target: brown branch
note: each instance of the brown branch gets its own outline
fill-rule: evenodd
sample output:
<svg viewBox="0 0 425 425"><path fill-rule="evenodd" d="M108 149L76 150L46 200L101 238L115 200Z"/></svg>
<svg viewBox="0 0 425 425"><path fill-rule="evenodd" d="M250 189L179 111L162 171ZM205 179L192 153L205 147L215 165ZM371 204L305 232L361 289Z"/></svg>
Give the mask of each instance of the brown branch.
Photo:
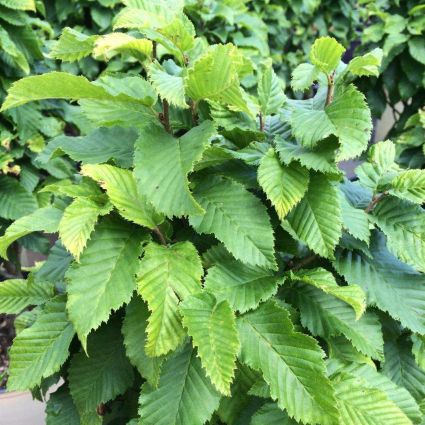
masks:
<svg viewBox="0 0 425 425"><path fill-rule="evenodd" d="M167 242L165 237L161 231L158 227L155 227L153 230L153 231L158 237L162 245L167 245Z"/></svg>
<svg viewBox="0 0 425 425"><path fill-rule="evenodd" d="M261 111L259 114L259 119L260 131L263 132L264 130L264 121L263 116Z"/></svg>
<svg viewBox="0 0 425 425"><path fill-rule="evenodd" d="M163 99L162 103L163 107L163 111L159 116L160 120L163 125L165 129L168 133L172 134L171 125L170 127L169 108L169 104L167 100Z"/></svg>
<svg viewBox="0 0 425 425"><path fill-rule="evenodd" d="M198 122L198 120L197 105L195 101L191 100L190 101L190 105L192 120L194 125L196 126Z"/></svg>
<svg viewBox="0 0 425 425"><path fill-rule="evenodd" d="M366 213L370 213L374 208L388 193L389 192L384 192L382 193L374 196L368 205L364 210Z"/></svg>
<svg viewBox="0 0 425 425"><path fill-rule="evenodd" d="M327 75L328 85L326 100L325 105L326 106L330 105L332 103L334 95L334 73L330 75Z"/></svg>
<svg viewBox="0 0 425 425"><path fill-rule="evenodd" d="M297 261L299 262L294 262L291 260L288 265L289 265L288 269L291 270L296 271L308 265L318 258L318 255L314 254Z"/></svg>

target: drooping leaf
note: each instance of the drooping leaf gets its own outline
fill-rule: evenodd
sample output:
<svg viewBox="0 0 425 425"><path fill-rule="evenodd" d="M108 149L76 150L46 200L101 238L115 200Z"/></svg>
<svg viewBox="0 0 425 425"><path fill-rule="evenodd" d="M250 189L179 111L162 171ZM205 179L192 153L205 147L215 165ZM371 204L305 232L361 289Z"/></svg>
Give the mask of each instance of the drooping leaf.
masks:
<svg viewBox="0 0 425 425"><path fill-rule="evenodd" d="M66 208L59 224L59 233L62 243L73 256L78 260L85 247L88 240L94 229L100 215L104 215L108 213L111 208L110 204L103 206L92 200L85 198L77 198Z"/></svg>
<svg viewBox="0 0 425 425"><path fill-rule="evenodd" d="M258 178L260 185L275 208L280 219L283 219L295 205L299 203L307 190L309 182L309 175L306 169L296 164L291 164L287 166L282 165L273 149L270 149L262 159L258 171Z"/></svg>
<svg viewBox="0 0 425 425"><path fill-rule="evenodd" d="M41 383L42 378L47 377L58 371L69 355L69 346L75 334L74 328L68 319L65 308L65 296L58 296L49 301L37 318L34 324L30 327L21 331L15 339L10 352L11 361L10 368L10 374L8 382L8 389L17 391L30 389Z"/></svg>
<svg viewBox="0 0 425 425"><path fill-rule="evenodd" d="M261 266L271 268L275 268L273 233L268 215L265 208L256 197L249 192L239 183L221 178L214 178L197 186L194 192L195 198L206 212L202 215L190 216L190 223L198 233L212 233L220 240L236 259L253 266Z"/></svg>
<svg viewBox="0 0 425 425"><path fill-rule="evenodd" d="M408 418L387 396L383 391L377 389L365 387L361 379L352 375L345 373L341 373L333 377L332 382L335 388L335 394L341 416L340 425L356 425L360 423L367 425L408 425L412 423Z"/></svg>
<svg viewBox="0 0 425 425"><path fill-rule="evenodd" d="M264 63L260 69L261 71L258 81L258 94L260 107L262 114L267 115L276 114L286 99L279 79L272 68L272 61L269 60Z"/></svg>
<svg viewBox="0 0 425 425"><path fill-rule="evenodd" d="M366 292L368 305L376 305L382 310L387 312L393 317L398 320L406 327L421 334L425 333L425 318L422 313L425 306L425 280L423 276L412 268L398 260L388 252L383 237L375 234L371 241L370 250L372 257L359 252L338 252L334 263L338 272L343 275L349 284L356 284L362 287Z"/></svg>
<svg viewBox="0 0 425 425"><path fill-rule="evenodd" d="M261 371L270 388L272 399L277 400L279 407L286 410L289 416L296 420L308 423L333 424L338 417L332 387L326 376L323 358L323 353L316 341L306 335L295 332L286 310L269 301L263 304L257 309L238 318L238 326L241 343L241 359L250 366ZM293 398L294 391L298 397Z"/></svg>
<svg viewBox="0 0 425 425"><path fill-rule="evenodd" d="M94 35L90 36L68 27L65 27L62 31L61 35L58 41L54 46L50 53L50 55L56 59L72 62L77 61L91 54L96 40L98 36Z"/></svg>
<svg viewBox="0 0 425 425"><path fill-rule="evenodd" d="M0 256L7 259L7 248L15 241L20 238L33 232L42 231L49 233L55 233L58 229L59 223L62 216L62 211L54 207L45 207L37 210L31 214L20 218L12 223L6 230L5 234L0 239Z"/></svg>
<svg viewBox="0 0 425 425"><path fill-rule="evenodd" d="M138 276L138 291L147 303L151 314L148 321L147 331L148 335L145 348L147 354L151 356L158 356L165 354L174 349L182 342L185 334L182 325L178 308L180 301L201 290L201 277L203 273L201 262L195 247L189 242L181 242L168 247L152 243L146 247L144 256L140 264Z"/></svg>
<svg viewBox="0 0 425 425"><path fill-rule="evenodd" d="M17 314L27 307L42 304L50 299L53 295L53 287L45 282L32 282L22 279L9 279L0 283L0 312L4 314Z"/></svg>
<svg viewBox="0 0 425 425"><path fill-rule="evenodd" d="M148 382L152 387L156 387L159 379L163 358L153 358L146 355L145 348L147 334L146 330L149 316L149 311L146 304L140 297L135 296L126 308L126 313L122 329L126 354L132 364L136 367L139 372Z"/></svg>
<svg viewBox="0 0 425 425"><path fill-rule="evenodd" d="M333 253L341 235L342 225L341 208L339 204L339 196L337 191L333 184L324 176L319 174L315 174L310 177L310 182L308 190L301 202L292 210L287 219L291 227L299 239L308 245L308 247L318 254L328 258L333 258Z"/></svg>
<svg viewBox="0 0 425 425"><path fill-rule="evenodd" d="M138 192L135 179L131 171L123 169L106 164L101 165L86 165L81 168L81 173L97 181L106 191L109 198L112 203L123 217L137 224L150 228L154 228L163 221L162 215L157 213L149 202L142 196Z"/></svg>
<svg viewBox="0 0 425 425"><path fill-rule="evenodd" d="M94 411L101 403L105 403L124 393L133 382L134 376L133 369L126 356L122 337L120 333L119 321L116 319L103 326L89 337L87 348L88 356L83 352L76 353L71 359L68 376L70 391L74 402L81 416Z"/></svg>
<svg viewBox="0 0 425 425"><path fill-rule="evenodd" d="M159 212L163 213L168 217L202 213L203 209L193 197L189 189L188 175L193 169L194 163L199 160L215 131L213 124L209 121L205 121L200 125L194 128L179 138L175 138L159 126L151 126L142 132L136 143L135 160L135 175L139 191Z"/></svg>
<svg viewBox="0 0 425 425"><path fill-rule="evenodd" d="M332 273L322 268L316 268L314 269L309 269L293 271L290 272L290 279L296 281L300 281L317 288L328 294L332 295L350 305L353 309L358 320L365 311L366 305L365 293L358 285L340 286L336 283L335 279Z"/></svg>
<svg viewBox="0 0 425 425"><path fill-rule="evenodd" d="M219 299L226 299L234 309L243 313L257 307L261 302L266 300L276 293L278 284L284 278L274 276L269 270L262 268L246 265L239 261L231 259L225 259L224 261L220 261L214 266L209 269L205 281L205 289L211 292Z"/></svg>
<svg viewBox="0 0 425 425"><path fill-rule="evenodd" d="M205 291L199 294L195 294L184 300L180 307L183 318L183 324L188 330L188 334L192 337L194 346L197 347L198 353L207 375L218 390L225 395L230 395L230 385L234 377L234 370L236 367L236 359L239 349L239 343L234 314L229 304L226 300L218 301L213 295Z"/></svg>
<svg viewBox="0 0 425 425"><path fill-rule="evenodd" d="M191 345L187 344L184 348L178 350L167 359L163 366L158 388L154 389L147 384L143 385L140 400L140 408L139 412L142 423L146 425L203 425L218 407L220 396L204 372L200 361Z"/></svg>
<svg viewBox="0 0 425 425"><path fill-rule="evenodd" d="M81 257L79 263L73 263L66 274L68 298L67 307L71 321L74 325L81 342L85 346L89 332L99 327L103 321L107 321L112 310L116 310L130 300L132 294L136 287L135 277L137 268L137 261L141 251L142 232L132 225L113 217L109 217L102 220L96 227L95 231Z"/></svg>
<svg viewBox="0 0 425 425"><path fill-rule="evenodd" d="M369 222L367 214L363 209L357 208L352 205L343 192L340 192L341 207L342 215L343 227L354 237L364 242L369 243L370 235Z"/></svg>

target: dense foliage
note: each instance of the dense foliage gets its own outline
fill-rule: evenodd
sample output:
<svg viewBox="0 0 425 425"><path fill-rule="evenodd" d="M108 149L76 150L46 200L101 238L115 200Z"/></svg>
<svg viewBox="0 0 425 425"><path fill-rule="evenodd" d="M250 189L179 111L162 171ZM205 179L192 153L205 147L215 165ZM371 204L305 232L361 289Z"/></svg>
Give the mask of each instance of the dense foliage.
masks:
<svg viewBox="0 0 425 425"><path fill-rule="evenodd" d="M293 68L291 86L295 99L288 98L270 59L256 58L241 45L208 43L209 22L192 1L184 10L182 1L125 0L125 7L116 7L116 1L91 2L109 18L86 29L87 11L63 16L69 23L48 56L63 63L56 70L20 79L10 87L1 112L11 114L19 108L58 104L60 111L72 110L71 132L52 138L33 159L42 168L58 161L69 165L66 175L53 175L36 182L39 201L33 210L15 220L0 238L0 256L9 258L14 243L39 232L59 234L45 262L37 264L25 279L9 279L0 285L0 312L18 315L12 352L8 390L30 390L41 398L50 386L64 379L47 403L47 424L233 425L240 424L398 425L421 424L425 392L425 240L425 172L398 162L397 147L390 139L368 147L372 129L372 115L364 96L355 83L378 78L384 52L378 47L343 63L344 47L332 37L320 37L312 44L308 61ZM367 158L356 170L357 179L349 182L337 163L362 156ZM413 115L405 129L422 128L423 116ZM92 78L74 75L89 69ZM113 15L113 32L105 32Z"/></svg>

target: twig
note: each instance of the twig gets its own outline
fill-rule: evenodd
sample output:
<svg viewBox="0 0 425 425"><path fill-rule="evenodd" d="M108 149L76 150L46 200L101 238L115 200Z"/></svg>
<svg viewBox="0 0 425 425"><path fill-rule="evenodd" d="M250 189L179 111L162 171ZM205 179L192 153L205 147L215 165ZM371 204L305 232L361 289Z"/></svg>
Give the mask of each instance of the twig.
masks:
<svg viewBox="0 0 425 425"><path fill-rule="evenodd" d="M163 111L159 116L160 120L164 127L167 132L172 134L171 125L170 127L169 108L169 104L167 100L163 99L162 103L163 107Z"/></svg>
<svg viewBox="0 0 425 425"><path fill-rule="evenodd" d="M259 119L260 131L263 132L264 130L264 121L263 116L261 111L259 114Z"/></svg>
<svg viewBox="0 0 425 425"><path fill-rule="evenodd" d="M330 74L332 75L327 75L328 85L326 100L325 106L327 106L331 104L333 100L334 94L334 73Z"/></svg>
<svg viewBox="0 0 425 425"><path fill-rule="evenodd" d="M295 263L291 261L289 264L289 268L287 269L295 271L300 269L308 265L318 258L319 257L315 254L306 257Z"/></svg>
<svg viewBox="0 0 425 425"><path fill-rule="evenodd" d="M380 194L375 196L374 196L368 205L364 210L366 213L370 213L374 208L388 193L389 192L384 192Z"/></svg>
<svg viewBox="0 0 425 425"><path fill-rule="evenodd" d="M198 122L198 116L196 108L197 106L196 102L192 100L190 100L190 106L192 118L193 124L196 126Z"/></svg>
<svg viewBox="0 0 425 425"><path fill-rule="evenodd" d="M158 237L162 245L167 245L167 242L165 237L161 231L158 227L155 227L153 230L153 231Z"/></svg>

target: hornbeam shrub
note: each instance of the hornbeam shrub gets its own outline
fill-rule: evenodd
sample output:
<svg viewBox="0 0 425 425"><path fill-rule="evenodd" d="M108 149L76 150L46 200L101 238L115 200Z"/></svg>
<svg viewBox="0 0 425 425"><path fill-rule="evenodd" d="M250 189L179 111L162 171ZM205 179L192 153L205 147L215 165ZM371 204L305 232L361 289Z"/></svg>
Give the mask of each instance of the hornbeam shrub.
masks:
<svg viewBox="0 0 425 425"><path fill-rule="evenodd" d="M288 100L268 60L257 67L232 44L205 45L184 13L180 2L128 2L115 19L116 32L101 36L82 37L67 29L52 53L75 59L93 54L130 56L141 63L142 73L105 73L95 81L58 71L25 78L12 85L2 111L35 101L50 98L77 100L85 117L97 128L85 136L54 138L39 156L40 161L66 156L82 164L79 173L67 179L52 180L41 189L51 202L14 222L0 239L0 256L7 258L9 245L32 232L58 233L59 239L43 264L36 265L26 280L10 280L0 285L0 311L18 314L18 334L11 349L9 391L31 389L39 397L53 384L61 382L47 403L47 425L121 424L160 425L244 424L395 425L421 424L425 389L425 215L421 205L425 198L425 172L401 168L395 161L395 146L390 140L376 143L356 170L358 179L349 182L337 164L366 152L372 128L370 109L353 83L357 76L377 75L382 54L378 48L345 64L340 61L345 48L331 37L318 38L311 48L310 61L293 70L292 85L295 91L316 93L311 99ZM255 90L249 92L240 87L240 79L250 75L256 78Z"/></svg>

